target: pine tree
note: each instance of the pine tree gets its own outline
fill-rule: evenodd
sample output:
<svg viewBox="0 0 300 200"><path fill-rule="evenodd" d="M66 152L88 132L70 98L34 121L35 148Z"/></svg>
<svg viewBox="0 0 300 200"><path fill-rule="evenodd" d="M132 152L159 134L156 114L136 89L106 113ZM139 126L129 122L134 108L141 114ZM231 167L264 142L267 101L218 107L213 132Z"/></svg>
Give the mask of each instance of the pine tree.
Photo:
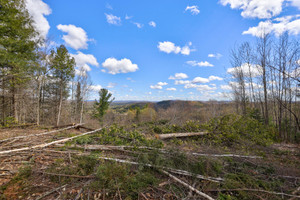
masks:
<svg viewBox="0 0 300 200"><path fill-rule="evenodd" d="M68 52L68 51L64 45L62 45L56 49L56 51L52 50L50 57L51 63L51 70L53 81L56 87L56 93L58 98L57 105L57 120L56 125L58 126L59 125L62 107L63 99L68 97L69 92L68 89L68 84L70 80L74 77L75 73L75 62L74 58L72 58Z"/></svg>
<svg viewBox="0 0 300 200"><path fill-rule="evenodd" d="M28 12L25 8L24 0L0 0L0 72L0 76L3 90L9 91L10 94L2 94L2 103L7 104L6 99L11 102L12 107L10 108L8 113L12 113L15 120L18 121L18 112L17 108L18 100L18 95L28 82L34 69L34 64L36 57L36 51L38 43L38 34L32 24L32 20ZM4 123L6 117L4 113L2 121Z"/></svg>
<svg viewBox="0 0 300 200"><path fill-rule="evenodd" d="M112 95L107 89L102 88L99 92L99 101L96 100L95 104L94 105L94 117L98 119L101 124L103 122L103 118L106 113L107 109L108 109L110 104L113 102L114 98L111 99Z"/></svg>

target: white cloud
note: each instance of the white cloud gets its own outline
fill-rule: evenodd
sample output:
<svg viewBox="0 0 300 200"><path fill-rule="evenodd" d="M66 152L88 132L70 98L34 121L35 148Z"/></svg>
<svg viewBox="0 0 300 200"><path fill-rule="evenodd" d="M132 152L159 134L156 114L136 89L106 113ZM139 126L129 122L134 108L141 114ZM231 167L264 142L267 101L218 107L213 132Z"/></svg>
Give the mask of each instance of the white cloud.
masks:
<svg viewBox="0 0 300 200"><path fill-rule="evenodd" d="M211 87L207 85L198 85L196 89L199 91L207 91L216 90L216 88L215 87Z"/></svg>
<svg viewBox="0 0 300 200"><path fill-rule="evenodd" d="M296 8L300 9L300 0L289 0L291 1L293 6L298 7Z"/></svg>
<svg viewBox="0 0 300 200"><path fill-rule="evenodd" d="M208 54L208 57L213 58L220 59L222 56L222 54L218 53L214 54Z"/></svg>
<svg viewBox="0 0 300 200"><path fill-rule="evenodd" d="M168 53L174 53L176 54L180 53L184 55L189 55L191 51L195 51L191 49L190 50L190 46L193 44L191 42L187 43L189 44L182 47L178 46L177 46L173 43L169 41L165 41L163 42L159 42L158 47L160 51L170 54Z"/></svg>
<svg viewBox="0 0 300 200"><path fill-rule="evenodd" d="M150 85L150 88L153 89L160 89L160 90L164 88L162 87L169 84L165 82L159 82L155 85Z"/></svg>
<svg viewBox="0 0 300 200"><path fill-rule="evenodd" d="M180 79L184 79L188 78L188 75L184 73L177 73L173 76L170 76L169 79L173 80Z"/></svg>
<svg viewBox="0 0 300 200"><path fill-rule="evenodd" d="M34 22L33 24L39 33L42 38L45 39L47 36L50 27L49 23L45 17L45 16L50 15L52 11L51 10L49 6L41 0L26 0L25 2L26 4L26 8L31 16Z"/></svg>
<svg viewBox="0 0 300 200"><path fill-rule="evenodd" d="M199 11L198 6L192 5L194 6L187 6L185 10L185 11L189 11L193 14L191 15L198 15L200 13L200 9Z"/></svg>
<svg viewBox="0 0 300 200"><path fill-rule="evenodd" d="M156 23L154 21L150 21L149 24L149 26L156 27Z"/></svg>
<svg viewBox="0 0 300 200"><path fill-rule="evenodd" d="M89 65L97 66L98 68L99 64L96 58L91 54L85 54L79 51L78 50L77 54L69 54L74 58L76 62L76 66L77 66L79 71L90 71L91 69Z"/></svg>
<svg viewBox="0 0 300 200"><path fill-rule="evenodd" d="M215 66L207 61L203 61L205 62L201 61L199 62L197 61L187 61L186 63L192 66L207 67L212 67Z"/></svg>
<svg viewBox="0 0 300 200"><path fill-rule="evenodd" d="M210 80L206 78L198 77L197 77L193 79L192 83L208 83Z"/></svg>
<svg viewBox="0 0 300 200"><path fill-rule="evenodd" d="M118 59L112 57L105 60L106 61L102 63L102 66L108 70L108 73L112 74L125 73L134 72L139 69L137 64L133 64L130 59L124 58L120 60L116 60Z"/></svg>
<svg viewBox="0 0 300 200"><path fill-rule="evenodd" d="M140 23L134 22L132 22L133 24L137 26L137 28L142 28L144 25Z"/></svg>
<svg viewBox="0 0 300 200"><path fill-rule="evenodd" d="M188 84L192 81L186 80L175 80L175 85L181 85Z"/></svg>
<svg viewBox="0 0 300 200"><path fill-rule="evenodd" d="M282 11L282 8L284 0L220 0L220 3L224 6L228 5L229 4L232 9L241 9L242 11L241 13L242 17L247 18L253 18L268 19L275 16L279 15Z"/></svg>
<svg viewBox="0 0 300 200"><path fill-rule="evenodd" d="M244 76L248 77L252 76L250 77L256 77L261 75L262 71L261 67L258 65L244 63L243 65L242 63L242 66L232 68L228 68L227 70L227 74L228 72L229 74L234 75L239 72L242 72Z"/></svg>
<svg viewBox="0 0 300 200"><path fill-rule="evenodd" d="M231 90L233 88L229 85L221 85L221 89L224 90Z"/></svg>
<svg viewBox="0 0 300 200"><path fill-rule="evenodd" d="M99 91L103 88L102 87L101 85L92 85L88 88L91 90L95 91Z"/></svg>
<svg viewBox="0 0 300 200"><path fill-rule="evenodd" d="M110 24L117 25L121 25L121 18L113 15L111 14L106 14L105 12L107 22Z"/></svg>
<svg viewBox="0 0 300 200"><path fill-rule="evenodd" d="M216 76L212 76L214 75L210 76L209 75L209 79L208 77L209 81L219 80L220 81L224 80L223 79L223 78Z"/></svg>
<svg viewBox="0 0 300 200"><path fill-rule="evenodd" d="M176 91L178 89L174 88L168 88L165 90L172 91Z"/></svg>
<svg viewBox="0 0 300 200"><path fill-rule="evenodd" d="M259 22L258 26L252 27L251 27L246 31L243 32L243 34L249 34L257 37L261 37L265 34L273 33L277 36L281 36L284 32L288 32L291 35L296 35L300 34L300 15L297 15L293 16L287 16L279 18L277 18L272 21L270 20Z"/></svg>
<svg viewBox="0 0 300 200"><path fill-rule="evenodd" d="M108 82L107 88L113 88L118 84L114 83L110 82L109 84Z"/></svg>
<svg viewBox="0 0 300 200"><path fill-rule="evenodd" d="M72 48L77 50L80 49L87 49L88 45L87 43L89 40L87 34L83 28L77 27L73 25L63 25L59 24L56 28L68 34L64 35L63 35L62 39L64 40L66 44Z"/></svg>

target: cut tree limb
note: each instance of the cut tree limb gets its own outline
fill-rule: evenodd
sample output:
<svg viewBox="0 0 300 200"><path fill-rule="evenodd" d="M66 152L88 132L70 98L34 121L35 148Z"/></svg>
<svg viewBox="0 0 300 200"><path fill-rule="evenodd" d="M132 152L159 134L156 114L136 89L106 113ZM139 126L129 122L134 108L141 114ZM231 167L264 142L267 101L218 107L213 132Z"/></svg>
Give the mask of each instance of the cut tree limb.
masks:
<svg viewBox="0 0 300 200"><path fill-rule="evenodd" d="M33 134L22 136L18 136L14 137L1 140L0 139L0 143L10 140L14 139L18 139L32 137L44 135L50 134L63 131L66 130L74 128L81 125L82 124L78 124L76 125L70 126L62 129L50 131L41 133Z"/></svg>
<svg viewBox="0 0 300 200"><path fill-rule="evenodd" d="M108 160L123 163L137 165L147 166L148 167L162 169L181 175L182 175L199 178L200 179L207 180L213 182L220 183L218 182L223 181L225 180L219 177L212 177L204 176L196 174L195 174L182 170L175 169L166 167L151 165L152 164L141 163L125 160L115 158L103 157L97 157L104 160Z"/></svg>
<svg viewBox="0 0 300 200"><path fill-rule="evenodd" d="M49 195L52 194L52 193L57 191L67 186L67 184L62 186L61 186L57 188L55 188L45 193L41 196L36 199L36 200L40 200Z"/></svg>
<svg viewBox="0 0 300 200"><path fill-rule="evenodd" d="M124 150L130 148L141 149L156 150L162 153L168 154L173 153L165 149L162 149L144 146L122 146L104 145L84 145L86 146L80 145L72 145L69 147L78 147L83 148L86 150ZM252 156L233 154L206 154L194 152L183 152L190 155L199 156L218 157L229 157L246 158L250 158L254 159L259 158L263 158L259 156ZM55 146L61 147L63 146L59 144Z"/></svg>
<svg viewBox="0 0 300 200"><path fill-rule="evenodd" d="M159 170L163 173L171 178L175 181L186 187L199 195L209 200L214 200L213 198L204 193L200 191L188 184L178 178L164 170Z"/></svg>
<svg viewBox="0 0 300 200"><path fill-rule="evenodd" d="M159 139L168 139L173 138L186 137L197 136L206 135L209 133L207 132L192 132L190 133L178 133L162 134L158 134L155 136Z"/></svg>
<svg viewBox="0 0 300 200"><path fill-rule="evenodd" d="M101 129L97 129L93 131L88 132L78 135L72 137L59 140L58 140L51 142L37 145L29 147L19 148L21 149L15 149L4 151L0 151L0 155L5 154L11 153L14 152L25 151L39 148L43 148L49 146L60 143L64 143L70 140L72 140L79 137L89 134L97 132L103 129L104 128L99 128Z"/></svg>

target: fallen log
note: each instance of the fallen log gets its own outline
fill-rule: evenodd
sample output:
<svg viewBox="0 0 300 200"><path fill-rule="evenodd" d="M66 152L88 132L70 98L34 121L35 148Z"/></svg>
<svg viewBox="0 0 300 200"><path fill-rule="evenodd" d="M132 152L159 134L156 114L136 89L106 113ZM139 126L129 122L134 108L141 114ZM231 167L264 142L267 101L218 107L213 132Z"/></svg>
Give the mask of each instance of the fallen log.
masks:
<svg viewBox="0 0 300 200"><path fill-rule="evenodd" d="M220 183L218 182L223 181L225 180L219 177L212 177L204 176L192 173L182 170L175 169L167 167L157 166L149 164L140 163L126 160L118 159L117 158L101 157L101 156L97 158L99 158L104 160L108 160L117 162L129 164L136 165L140 165L149 167L154 168L166 170L177 174L182 175L199 178L200 179L207 180L213 182Z"/></svg>
<svg viewBox="0 0 300 200"><path fill-rule="evenodd" d="M82 125L80 125L75 128L80 128L85 129L89 131L91 131L95 130L95 129L84 126Z"/></svg>
<svg viewBox="0 0 300 200"><path fill-rule="evenodd" d="M42 148L56 144L61 143L67 142L67 141L75 139L75 138L83 136L89 134L97 132L103 129L104 128L99 128L101 129L97 129L93 131L88 132L78 135L72 137L59 140L53 141L54 142L45 143L29 147L24 147L24 148L8 150L4 151L0 151L0 155L5 154L11 153L14 152L24 151L40 148Z"/></svg>
<svg viewBox="0 0 300 200"><path fill-rule="evenodd" d="M116 150L135 149L142 149L155 150L165 154L168 154L173 153L165 149L162 149L144 146L128 146L122 145L124 146L103 145L71 145L68 147L76 147L83 148L86 150ZM246 158L250 158L254 159L261 158L263 157L257 156L252 156L233 154L208 154L193 152L183 152L190 155L198 156L217 157L229 157ZM62 147L64 146L59 144L55 146Z"/></svg>
<svg viewBox="0 0 300 200"><path fill-rule="evenodd" d="M162 134L158 134L155 136L159 139L168 139L173 138L186 137L197 136L206 135L209 133L207 132L192 132L190 133L178 133Z"/></svg>
<svg viewBox="0 0 300 200"><path fill-rule="evenodd" d="M74 128L82 124L78 124L76 125L70 126L62 129L50 131L36 134L32 134L23 136L18 136L14 137L1 140L0 139L0 143L10 140L17 139L25 138L30 137L45 135L53 133L59 132L70 129Z"/></svg>
<svg viewBox="0 0 300 200"><path fill-rule="evenodd" d="M196 193L202 197L207 199L210 200L214 200L213 198L204 193L200 191L188 184L178 178L164 170L161 170L161 172L173 179L175 181L186 187Z"/></svg>

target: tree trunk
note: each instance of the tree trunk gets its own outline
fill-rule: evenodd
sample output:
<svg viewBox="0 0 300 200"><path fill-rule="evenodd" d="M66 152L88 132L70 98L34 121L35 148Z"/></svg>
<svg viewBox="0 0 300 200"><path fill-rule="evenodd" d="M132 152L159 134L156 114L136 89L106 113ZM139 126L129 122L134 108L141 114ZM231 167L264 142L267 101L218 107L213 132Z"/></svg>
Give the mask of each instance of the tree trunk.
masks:
<svg viewBox="0 0 300 200"><path fill-rule="evenodd" d="M58 113L56 126L58 126L60 121L61 110L62 106L62 102L63 96L62 98L63 94L63 89L61 84L60 93L59 100L59 104Z"/></svg>

